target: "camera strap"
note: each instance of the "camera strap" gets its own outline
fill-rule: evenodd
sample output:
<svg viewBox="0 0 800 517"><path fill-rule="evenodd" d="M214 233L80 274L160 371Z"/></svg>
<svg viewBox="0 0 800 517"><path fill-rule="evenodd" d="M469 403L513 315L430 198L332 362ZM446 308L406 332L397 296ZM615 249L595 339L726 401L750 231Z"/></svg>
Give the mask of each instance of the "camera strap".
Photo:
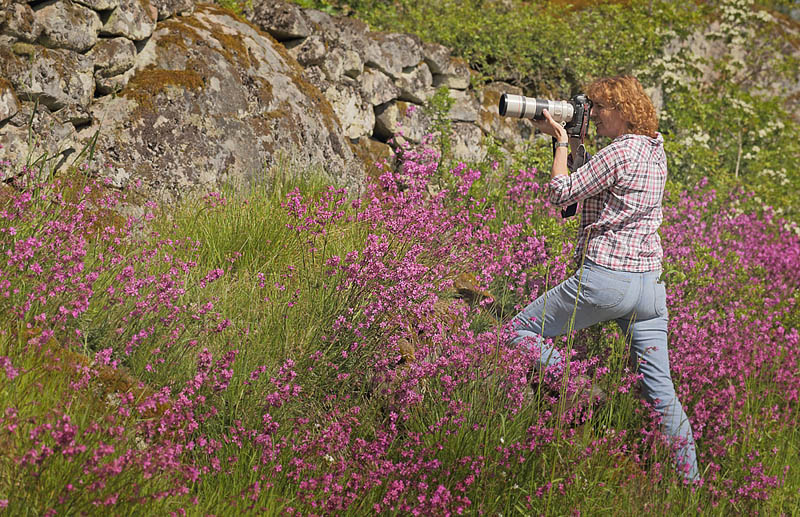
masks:
<svg viewBox="0 0 800 517"><path fill-rule="evenodd" d="M568 165L570 160L572 160L572 166L568 168L572 172L581 166L585 164L587 154L583 142L583 135L581 135L581 142L579 148L579 156L577 160L574 159L571 151L568 157ZM578 203L576 202L561 210L561 214L562 218L568 218L576 215ZM557 138L552 137L552 146L553 156L555 160L555 157Z"/></svg>

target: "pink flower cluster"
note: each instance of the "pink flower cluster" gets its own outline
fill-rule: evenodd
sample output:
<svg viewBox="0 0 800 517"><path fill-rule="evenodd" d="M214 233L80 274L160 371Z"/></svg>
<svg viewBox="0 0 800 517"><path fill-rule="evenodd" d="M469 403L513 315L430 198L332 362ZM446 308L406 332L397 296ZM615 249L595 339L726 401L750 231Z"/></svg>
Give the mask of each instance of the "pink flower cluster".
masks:
<svg viewBox="0 0 800 517"><path fill-rule="evenodd" d="M0 268L0 311L9 324L0 344L0 377L5 384L30 383L47 368L68 371L72 380L58 406L22 420L23 405L1 388L0 443L15 442L10 461L18 487L0 506L32 504L46 514L136 504L202 505L205 487L228 486L221 498L239 510L321 515L363 511L429 515L470 514L494 510L486 487L509 494L525 485L517 506L535 514L550 494L563 495L582 480L570 469L601 456L630 471L623 482L662 474L653 451L662 442L646 408L638 410L642 428L607 429L582 443L575 427L591 424L595 409L582 402L562 413L558 402L581 391L580 376L591 376L617 398L629 396L637 377L630 371L615 371L604 356L588 355L609 333L580 335L599 342L575 347L567 379L559 368L546 371L541 394L533 394L526 378L533 355L507 346L508 329L501 321L567 275L572 247L562 239L536 229L550 226L558 211L543 199L535 170L481 171L460 165L440 179L438 153L429 149L404 149L399 170L386 170L362 199L349 200L345 191L331 187L318 194L289 191L281 207L303 259L283 270L253 272L252 304L273 320L288 321L302 310L323 319L305 328L283 327L283 347L276 351L237 314L224 314L212 288L235 279L237 270L200 263L201 242L156 234L144 220L107 221L120 197L90 183L76 201L68 199L54 186L20 189L0 209L0 242L5 260ZM692 421L711 496L741 504L768 498L784 479L767 470L755 447L735 480L723 479L722 462L733 447L747 447L755 425L746 409L756 384L765 403L757 415L775 431L797 425L800 349L796 327L800 242L768 208L762 213L742 213L702 185L693 191L673 194L666 205L663 233L669 297L671 358L677 388ZM556 480L537 461L557 445L573 449ZM123 375L125 367L137 368L138 377L126 391L103 393L110 374ZM492 291L495 298L458 296L457 279L466 272L475 276L474 292ZM355 226L363 231L363 241L353 250L330 243ZM49 470L68 465L73 477L50 479L51 491L34 491ZM51 345L93 352L94 362L61 356ZM204 199L211 210L228 209L234 201L212 193ZM99 403L109 411L78 419L73 408ZM307 301L319 291L338 309L333 315ZM49 359L43 367L29 366L35 353ZM413 361L403 347L413 345Z"/></svg>

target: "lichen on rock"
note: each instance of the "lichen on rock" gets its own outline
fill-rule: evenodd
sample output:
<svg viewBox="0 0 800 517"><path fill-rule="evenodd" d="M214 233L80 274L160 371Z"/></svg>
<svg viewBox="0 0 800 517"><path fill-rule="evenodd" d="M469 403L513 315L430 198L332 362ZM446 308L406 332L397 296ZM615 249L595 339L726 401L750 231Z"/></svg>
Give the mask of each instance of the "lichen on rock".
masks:
<svg viewBox="0 0 800 517"><path fill-rule="evenodd" d="M104 97L96 100L92 109L94 118L104 121L96 150L97 159L112 164L112 175L120 181L141 179L149 191L172 198L192 189L216 186L223 181L239 184L255 181L276 159L279 152L291 154L295 163L322 166L341 183L357 189L362 182L360 162L353 152L339 119L322 92L303 78L302 69L279 43L267 34L218 7L199 4L191 16L171 18L160 23L139 53L129 82L117 97ZM81 133L88 136L89 127Z"/></svg>
<svg viewBox="0 0 800 517"><path fill-rule="evenodd" d="M0 123L1 123L14 116L20 109L20 103L10 82L0 76Z"/></svg>
<svg viewBox="0 0 800 517"><path fill-rule="evenodd" d="M123 36L135 41L139 41L150 37L155 27L157 19L158 12L156 8L152 6L148 0L119 0L119 4L111 13L108 19L102 27L100 34L114 36Z"/></svg>
<svg viewBox="0 0 800 517"><path fill-rule="evenodd" d="M91 58L73 51L62 49L48 49L18 43L11 47L0 44L0 74L9 79L13 85L17 93L22 99L32 101L37 100L55 112L68 104L77 104L86 108L90 105L94 91L93 68Z"/></svg>
<svg viewBox="0 0 800 517"><path fill-rule="evenodd" d="M93 10L75 3L60 0L46 5L34 13L36 20L41 27L41 34L38 39L43 45L49 48L62 48L84 53L97 43L97 33L102 25L98 14Z"/></svg>

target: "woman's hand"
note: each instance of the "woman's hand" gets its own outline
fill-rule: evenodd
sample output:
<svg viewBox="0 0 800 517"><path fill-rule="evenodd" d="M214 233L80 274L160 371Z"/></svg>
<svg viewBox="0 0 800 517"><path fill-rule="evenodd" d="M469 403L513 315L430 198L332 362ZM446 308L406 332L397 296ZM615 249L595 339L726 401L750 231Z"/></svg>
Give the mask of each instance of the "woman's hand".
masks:
<svg viewBox="0 0 800 517"><path fill-rule="evenodd" d="M568 136L564 127L553 119L548 110L544 109L542 112L545 118L544 120L535 120L533 121L536 128L543 133L547 134L556 138L560 142L568 142Z"/></svg>

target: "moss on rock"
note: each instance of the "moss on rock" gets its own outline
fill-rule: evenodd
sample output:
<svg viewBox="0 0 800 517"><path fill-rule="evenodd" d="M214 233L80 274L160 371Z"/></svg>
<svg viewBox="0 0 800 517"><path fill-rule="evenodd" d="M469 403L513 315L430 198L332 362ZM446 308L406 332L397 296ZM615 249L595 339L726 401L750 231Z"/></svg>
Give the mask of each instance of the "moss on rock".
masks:
<svg viewBox="0 0 800 517"><path fill-rule="evenodd" d="M155 107L152 100L171 86L185 89L199 90L205 87L204 79L196 72L192 70L168 70L152 67L137 72L122 91L120 95L137 102L141 108L146 108L152 111Z"/></svg>

